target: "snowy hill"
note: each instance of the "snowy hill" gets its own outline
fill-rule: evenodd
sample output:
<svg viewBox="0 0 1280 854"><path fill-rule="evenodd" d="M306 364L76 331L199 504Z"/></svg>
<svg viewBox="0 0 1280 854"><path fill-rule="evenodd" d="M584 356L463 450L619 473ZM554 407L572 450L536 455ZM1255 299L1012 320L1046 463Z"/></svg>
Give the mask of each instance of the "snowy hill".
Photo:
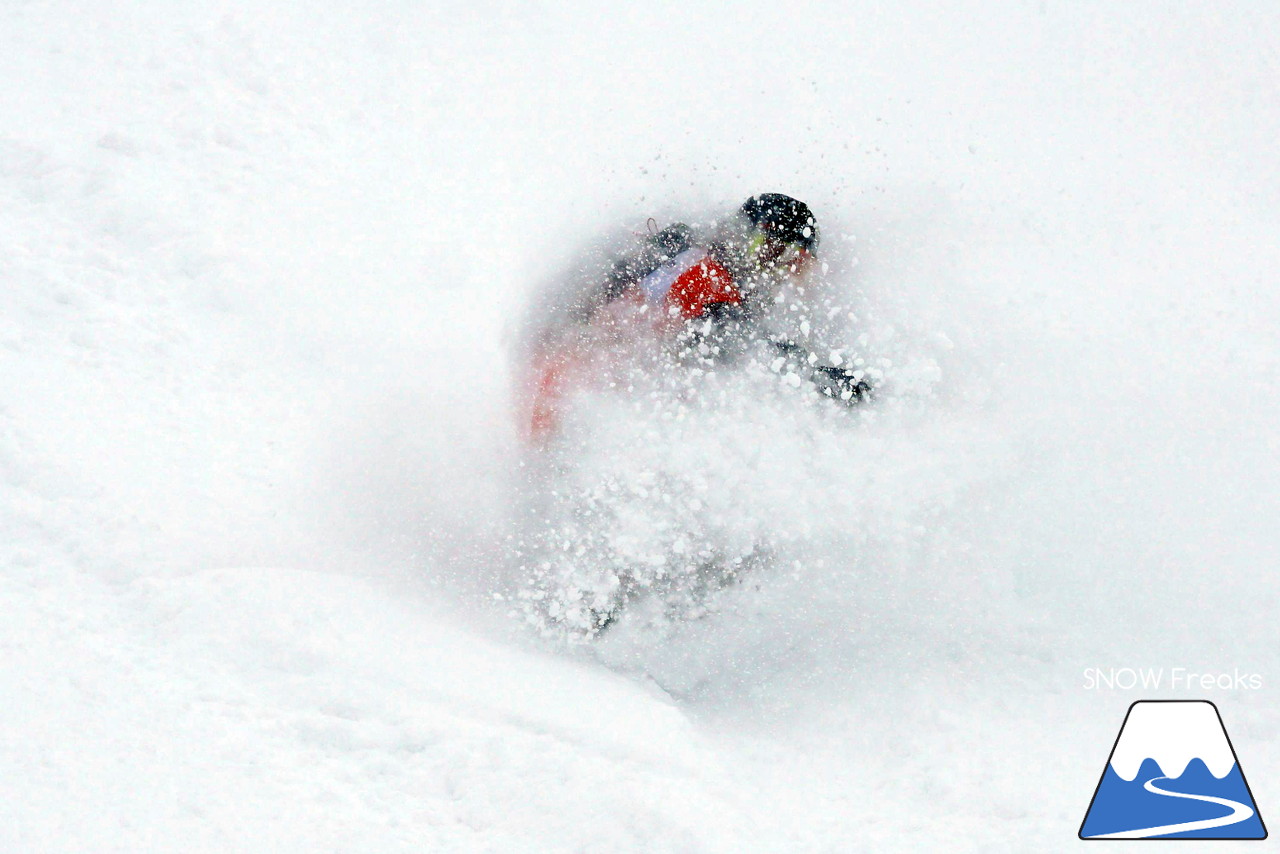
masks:
<svg viewBox="0 0 1280 854"><path fill-rule="evenodd" d="M1208 703L1140 704L1131 711L1110 761L1116 772L1122 779L1133 780L1145 759L1154 760L1162 773L1179 778L1192 759L1200 759L1214 776L1220 778L1226 775L1236 763L1228 740L1213 708Z"/></svg>
<svg viewBox="0 0 1280 854"><path fill-rule="evenodd" d="M1280 174L1276 12L1030 2L903 8L864 3L723 10L431 3L370 9L232 0L218 4L7 4L0 17L0 697L0 851L263 850L1053 850L1070 848L1125 708L1145 693L1083 689L1084 667L1158 667L1262 674L1260 690L1213 690L1262 813L1280 803L1277 612L1280 382ZM821 219L832 287L845 292L868 346L891 364L936 367L933 390L850 430L786 431L787 422L747 416L741 434L767 450L726 501L743 519L768 521L793 549L780 571L662 643L563 649L534 639L493 595L504 584L518 445L511 415L509 354L537 285L576 260L594 239L695 210L727 210L765 189L805 198ZM1055 769L1030 798L1027 769ZM730 466L706 464L713 493Z"/></svg>

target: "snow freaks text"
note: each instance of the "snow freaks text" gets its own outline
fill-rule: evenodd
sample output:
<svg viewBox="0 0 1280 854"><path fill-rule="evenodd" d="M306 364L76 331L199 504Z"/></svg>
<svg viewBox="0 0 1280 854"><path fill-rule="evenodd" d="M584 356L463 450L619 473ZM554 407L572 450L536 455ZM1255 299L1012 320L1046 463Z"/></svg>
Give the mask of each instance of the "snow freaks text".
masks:
<svg viewBox="0 0 1280 854"><path fill-rule="evenodd" d="M1242 672L1238 667L1230 671L1204 672L1185 667L1159 668L1107 667L1090 667L1083 670L1083 686L1084 690L1128 690L1140 688L1144 690L1194 690L1211 691L1260 690L1264 686L1261 674Z"/></svg>

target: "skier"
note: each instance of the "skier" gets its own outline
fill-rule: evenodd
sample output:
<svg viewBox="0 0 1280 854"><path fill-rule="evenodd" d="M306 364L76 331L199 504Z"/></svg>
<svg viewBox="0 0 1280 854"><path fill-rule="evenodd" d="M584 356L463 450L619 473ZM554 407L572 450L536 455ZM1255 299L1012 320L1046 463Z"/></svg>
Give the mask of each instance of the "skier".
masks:
<svg viewBox="0 0 1280 854"><path fill-rule="evenodd" d="M820 236L816 218L806 203L782 194L766 193L748 198L733 216L706 235L699 235L689 226L678 222L649 234L638 246L612 262L602 280L589 286L568 309L568 324L543 337L535 351L528 432L537 441L555 430L565 395L601 367L612 342L643 330L656 340L676 341L682 354L710 361L730 361L756 342L803 374L820 393L852 405L869 399L873 390L860 373L825 364L787 336L768 329L764 320L785 283L802 281L811 273Z"/></svg>

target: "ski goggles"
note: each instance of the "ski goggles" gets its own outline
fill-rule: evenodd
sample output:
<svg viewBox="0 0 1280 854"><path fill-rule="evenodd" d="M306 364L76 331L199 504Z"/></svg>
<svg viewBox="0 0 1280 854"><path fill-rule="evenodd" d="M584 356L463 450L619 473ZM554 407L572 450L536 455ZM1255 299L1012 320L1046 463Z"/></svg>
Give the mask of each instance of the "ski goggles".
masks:
<svg viewBox="0 0 1280 854"><path fill-rule="evenodd" d="M757 232L748 243L749 254L761 267L787 270L791 274L800 275L812 265L813 253L800 243L782 241L763 232Z"/></svg>

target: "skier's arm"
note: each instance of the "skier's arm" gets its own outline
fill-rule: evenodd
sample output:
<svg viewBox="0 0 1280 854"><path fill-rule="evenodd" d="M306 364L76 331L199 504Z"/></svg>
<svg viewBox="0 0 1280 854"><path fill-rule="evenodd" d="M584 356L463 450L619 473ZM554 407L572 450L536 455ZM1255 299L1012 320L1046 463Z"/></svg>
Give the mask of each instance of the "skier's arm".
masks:
<svg viewBox="0 0 1280 854"><path fill-rule="evenodd" d="M811 350L786 338L770 338L769 343L779 355L792 365L798 375L803 376L808 372L807 378L821 394L851 406L870 401L874 395L874 389L863 372L820 363L817 357Z"/></svg>

